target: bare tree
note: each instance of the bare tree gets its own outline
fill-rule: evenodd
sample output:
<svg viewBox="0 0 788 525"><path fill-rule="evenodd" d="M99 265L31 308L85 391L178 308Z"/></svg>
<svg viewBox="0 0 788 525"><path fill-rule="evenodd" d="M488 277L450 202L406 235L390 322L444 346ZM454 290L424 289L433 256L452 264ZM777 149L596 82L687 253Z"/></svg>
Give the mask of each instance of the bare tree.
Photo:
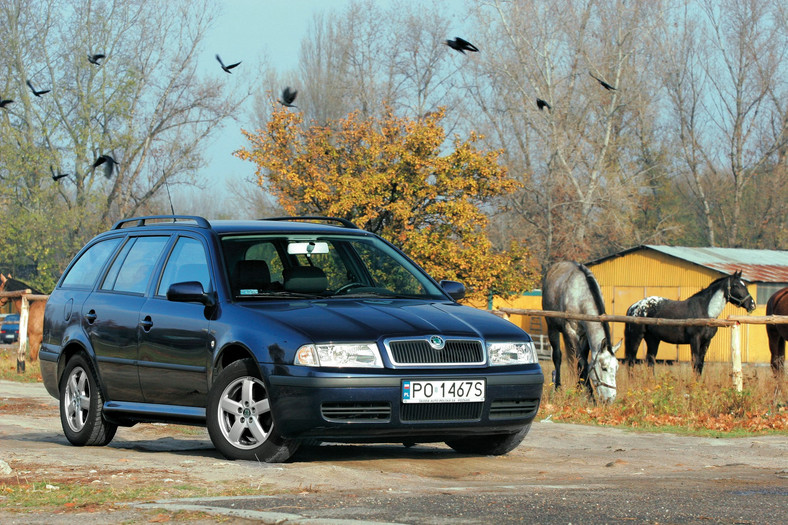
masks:
<svg viewBox="0 0 788 525"><path fill-rule="evenodd" d="M164 188L165 181L188 181L203 161L202 147L216 125L232 115L248 94L242 88L231 87L219 73L205 80L196 71L200 46L217 5L211 0L185 4L139 0L80 1L66 4L53 0L10 0L0 4L0 26L3 36L8 83L5 89L16 101L4 109L0 124L5 147L0 172L9 193L4 214L12 214L32 202L41 202L38 212L58 219L67 209L70 220L63 227L70 238L80 240L118 218L135 213ZM38 97L27 87L27 80L39 90L51 90ZM54 181L50 172L68 173L67 177ZM89 62L88 55L106 55L96 63ZM95 167L100 156L113 158ZM20 164L28 167L20 173Z"/></svg>
<svg viewBox="0 0 788 525"><path fill-rule="evenodd" d="M669 27L678 27L675 31L669 30L663 39L670 62L665 78L675 118L673 128L680 146L686 179L705 220L709 245L741 246L745 244L743 203L749 187L756 184L780 164L780 152L786 146L786 72L785 60L788 49L788 35L785 30L784 8L755 0L727 0L720 2L703 0L699 2L686 2L672 12Z"/></svg>
<svg viewBox="0 0 788 525"><path fill-rule="evenodd" d="M477 72L478 86L475 96L485 118L479 124L491 140L504 149L508 167L522 181L523 191L512 197L511 207L528 226L524 231L532 246L536 240L543 266L560 257L585 258L626 240L618 229L627 225L645 169L637 136L650 126L647 119L656 92L647 76L652 20L656 20L660 4L651 2L600 4L593 2L526 3L496 0L484 3L476 13L479 26L489 28L483 37L491 51ZM593 240L605 239L605 247L592 246ZM537 106L537 98L549 105Z"/></svg>

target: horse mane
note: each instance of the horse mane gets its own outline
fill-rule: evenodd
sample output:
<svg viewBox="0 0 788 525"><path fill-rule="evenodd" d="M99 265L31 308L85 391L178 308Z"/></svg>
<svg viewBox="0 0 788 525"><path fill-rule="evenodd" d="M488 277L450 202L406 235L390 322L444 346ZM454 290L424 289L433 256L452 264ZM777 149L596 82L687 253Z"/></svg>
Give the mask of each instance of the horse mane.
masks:
<svg viewBox="0 0 788 525"><path fill-rule="evenodd" d="M690 297L704 296L707 294L711 293L711 291L716 289L717 285L722 284L722 282L731 278L735 275L733 274L729 275L724 275L718 278L711 282L711 283L694 294Z"/></svg>
<svg viewBox="0 0 788 525"><path fill-rule="evenodd" d="M30 289L32 294L41 294L41 292L37 290L25 283L19 280L9 277L8 277L4 286L3 291L9 292L25 290Z"/></svg>
<svg viewBox="0 0 788 525"><path fill-rule="evenodd" d="M597 315L605 315L605 307L601 289L593 273L583 264L575 262L575 264L579 270L583 272L590 291L594 300L597 310ZM608 346L612 345L609 323L605 321L601 322Z"/></svg>

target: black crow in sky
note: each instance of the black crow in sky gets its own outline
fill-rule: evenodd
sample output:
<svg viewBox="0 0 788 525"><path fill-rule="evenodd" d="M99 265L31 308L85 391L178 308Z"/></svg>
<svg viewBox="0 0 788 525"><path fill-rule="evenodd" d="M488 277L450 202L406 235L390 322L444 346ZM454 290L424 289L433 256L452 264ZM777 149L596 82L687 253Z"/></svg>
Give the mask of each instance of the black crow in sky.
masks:
<svg viewBox="0 0 788 525"><path fill-rule="evenodd" d="M103 164L104 164L104 174L106 178L110 178L112 174L115 165L119 164L114 158L109 155L100 155L93 164L92 167L94 169Z"/></svg>
<svg viewBox="0 0 788 525"><path fill-rule="evenodd" d="M50 164L50 170L52 174L52 178L55 182L62 178L69 176L71 174L65 173L59 173L59 172L56 174L52 166Z"/></svg>
<svg viewBox="0 0 788 525"><path fill-rule="evenodd" d="M297 107L293 103L297 95L297 90L293 90L288 86L283 90L281 98L279 101L282 104L287 107Z"/></svg>
<svg viewBox="0 0 788 525"><path fill-rule="evenodd" d="M455 40L446 40L445 44L453 49L465 54L465 51L478 52L479 50L478 48L469 42L459 37L455 37Z"/></svg>
<svg viewBox="0 0 788 525"><path fill-rule="evenodd" d="M225 65L222 60L218 54L216 54L216 58L217 60L220 64L222 69L226 72L231 74L233 72L229 71L234 68L240 64L241 63L240 61L236 63L225 66Z"/></svg>
<svg viewBox="0 0 788 525"><path fill-rule="evenodd" d="M594 75L590 72L589 73L590 77L591 76L601 84L606 90L611 91L611 90L615 92L616 88L599 78Z"/></svg>
<svg viewBox="0 0 788 525"><path fill-rule="evenodd" d="M26 81L26 82L28 86L36 97L38 97L51 91L52 90L45 90L37 91L33 86L29 80Z"/></svg>
<svg viewBox="0 0 788 525"><path fill-rule="evenodd" d="M105 58L106 55L102 54L88 54L88 61L92 64L99 66L101 65L100 60L104 58Z"/></svg>
<svg viewBox="0 0 788 525"><path fill-rule="evenodd" d="M536 99L537 106L539 110L542 110L546 108L551 111L551 105L544 100L539 98Z"/></svg>

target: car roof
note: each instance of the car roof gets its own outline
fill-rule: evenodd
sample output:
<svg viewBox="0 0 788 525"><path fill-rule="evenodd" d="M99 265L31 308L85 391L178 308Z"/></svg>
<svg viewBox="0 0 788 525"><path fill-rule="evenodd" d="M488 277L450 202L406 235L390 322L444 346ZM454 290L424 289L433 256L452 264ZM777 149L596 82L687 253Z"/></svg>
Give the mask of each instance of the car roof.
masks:
<svg viewBox="0 0 788 525"><path fill-rule="evenodd" d="M196 216L163 215L155 216L137 217L118 221L110 231L154 231L154 229L201 230L213 230L217 235L259 233L263 234L274 233L319 234L323 235L328 234L374 236L374 234L361 230L351 222L344 219L325 217L282 217L252 220L209 220ZM322 221L320 222L304 222L306 221Z"/></svg>

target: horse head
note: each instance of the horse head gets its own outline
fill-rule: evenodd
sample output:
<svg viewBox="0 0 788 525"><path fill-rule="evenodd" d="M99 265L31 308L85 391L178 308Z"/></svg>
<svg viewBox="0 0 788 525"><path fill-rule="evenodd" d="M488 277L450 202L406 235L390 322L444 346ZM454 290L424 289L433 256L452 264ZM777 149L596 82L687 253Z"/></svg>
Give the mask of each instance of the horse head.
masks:
<svg viewBox="0 0 788 525"><path fill-rule="evenodd" d="M605 403L611 403L615 400L617 388L616 383L616 375L619 367L619 363L615 353L620 347L623 341L619 341L612 349L606 338L602 343L601 347L592 360L592 365L589 374L589 378L600 400Z"/></svg>
<svg viewBox="0 0 788 525"><path fill-rule="evenodd" d="M726 300L734 305L745 308L748 312L752 312L756 307L755 301L753 299L750 295L745 284L741 278L742 271L740 270L727 278Z"/></svg>

